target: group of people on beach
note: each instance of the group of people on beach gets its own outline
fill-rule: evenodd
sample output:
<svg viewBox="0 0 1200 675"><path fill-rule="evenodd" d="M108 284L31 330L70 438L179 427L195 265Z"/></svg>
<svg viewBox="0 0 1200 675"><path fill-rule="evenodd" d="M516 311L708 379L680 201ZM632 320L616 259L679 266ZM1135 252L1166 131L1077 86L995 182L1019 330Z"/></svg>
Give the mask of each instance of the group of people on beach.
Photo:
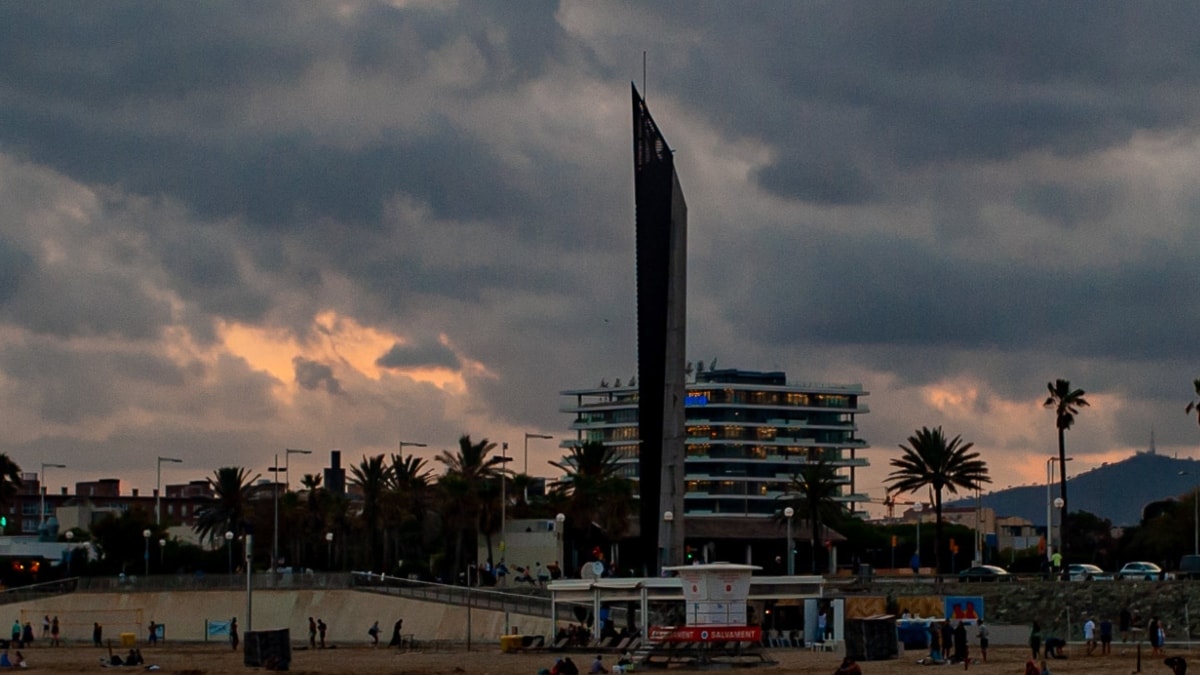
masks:
<svg viewBox="0 0 1200 675"><path fill-rule="evenodd" d="M19 649L23 649L34 644L34 623L27 621L23 623L18 619L12 621L11 644ZM48 615L42 617L42 639L50 639L50 646L60 646L59 635L59 617L55 616L53 620Z"/></svg>

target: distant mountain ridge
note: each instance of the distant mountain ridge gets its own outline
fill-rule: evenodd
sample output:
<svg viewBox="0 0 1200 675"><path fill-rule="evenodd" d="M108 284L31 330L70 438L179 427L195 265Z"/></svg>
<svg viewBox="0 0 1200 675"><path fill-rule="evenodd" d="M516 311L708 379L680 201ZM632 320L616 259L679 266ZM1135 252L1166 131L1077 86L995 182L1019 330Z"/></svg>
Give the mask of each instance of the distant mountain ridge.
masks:
<svg viewBox="0 0 1200 675"><path fill-rule="evenodd" d="M1178 459L1150 452L1140 452L1122 461L1108 464L1068 477L1068 506L1071 511L1086 511L1109 520L1116 526L1139 525L1143 508L1150 502L1179 497L1194 490L1200 479L1200 461L1192 459ZM981 501L983 506L993 508L998 517L1011 516L1024 517L1036 525L1045 526L1048 502L1045 484L1010 488L983 495ZM947 502L948 506L975 506L974 497ZM1055 476L1050 499L1058 496L1057 467L1055 463Z"/></svg>

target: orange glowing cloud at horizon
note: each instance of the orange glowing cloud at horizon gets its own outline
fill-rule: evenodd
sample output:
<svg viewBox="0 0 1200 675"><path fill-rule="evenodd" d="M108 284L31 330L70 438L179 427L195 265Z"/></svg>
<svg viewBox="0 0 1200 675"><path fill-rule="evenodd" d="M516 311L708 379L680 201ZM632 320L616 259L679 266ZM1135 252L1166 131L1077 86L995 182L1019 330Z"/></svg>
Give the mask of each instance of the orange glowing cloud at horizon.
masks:
<svg viewBox="0 0 1200 675"><path fill-rule="evenodd" d="M218 328L218 333L226 349L247 362L251 367L269 374L280 383L280 395L288 398L296 391L294 357L298 357L330 365L339 379L346 379L350 370L356 376L379 382L388 374L397 374L450 391L463 392L467 387L463 374L451 368L424 366L400 369L384 369L376 365L377 359L395 344L405 344L409 341L404 337L361 324L353 318L342 316L333 311L324 311L313 318L312 335L321 338L303 342L290 330L249 325L235 322L223 322ZM479 364L473 364L471 369L487 373L485 369ZM448 345L448 341L443 335L442 342Z"/></svg>

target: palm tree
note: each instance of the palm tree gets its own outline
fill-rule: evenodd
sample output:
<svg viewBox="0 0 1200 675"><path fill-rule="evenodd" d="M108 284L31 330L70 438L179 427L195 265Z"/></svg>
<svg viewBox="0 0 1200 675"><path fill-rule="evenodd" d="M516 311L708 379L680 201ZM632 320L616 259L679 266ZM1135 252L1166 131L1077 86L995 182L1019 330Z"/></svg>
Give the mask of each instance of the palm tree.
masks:
<svg viewBox="0 0 1200 675"><path fill-rule="evenodd" d="M498 477L505 461L501 455L487 457L497 446L485 439L473 444L469 435L464 434L459 440L459 452L443 451L435 458L448 469L439 482L446 490L447 501L445 512L445 517L456 525L459 533L455 541L455 553L452 579L462 570L464 544L470 547L470 562L476 562L483 507L482 501L486 485Z"/></svg>
<svg viewBox="0 0 1200 675"><path fill-rule="evenodd" d="M616 451L600 442L590 441L570 448L570 454L551 464L565 473L566 477L552 488L554 496L566 500L565 514L576 543L587 549L598 543L607 543L620 540L628 530L633 494L633 482L621 475ZM606 541L591 541L590 537L593 523L603 534ZM565 567L568 561L558 561Z"/></svg>
<svg viewBox="0 0 1200 675"><path fill-rule="evenodd" d="M358 465L351 467L351 483L360 487L363 495L362 517L366 532L365 542L366 546L365 557L369 568L381 562L376 559L379 549L376 545L379 538L380 516L385 496L391 483L391 466L385 463L384 455L380 454L369 458L365 457ZM386 565L382 564L377 568L385 573L389 570Z"/></svg>
<svg viewBox="0 0 1200 675"><path fill-rule="evenodd" d="M959 489L979 489L982 483L991 483L986 464L979 457L979 453L971 450L973 443L963 443L960 435L947 440L940 426L933 429L924 426L907 439L907 445L900 445L903 455L890 461L893 470L884 481L890 484L889 493L912 493L927 486L933 491L935 512L935 568L941 572L941 542L943 525L942 506L942 494L944 489L955 495Z"/></svg>
<svg viewBox="0 0 1200 675"><path fill-rule="evenodd" d="M5 453L0 453L0 513L7 513L9 505L16 496L22 484L20 467Z"/></svg>
<svg viewBox="0 0 1200 675"><path fill-rule="evenodd" d="M1069 514L1066 474L1065 431L1070 429L1080 408L1090 406L1084 397L1085 391L1081 389L1071 389L1070 381L1056 378L1055 382L1047 384L1049 395L1043 403L1045 408L1054 409L1056 417L1056 426L1058 434L1058 456L1060 472L1060 494L1063 503L1061 514ZM1060 551L1065 560L1066 550Z"/></svg>
<svg viewBox="0 0 1200 675"><path fill-rule="evenodd" d="M841 491L840 484L835 467L829 463L823 454L799 468L799 472L793 475L785 497L787 506L794 508L796 513L806 519L810 533L812 574L818 574L818 559L817 555L820 530L824 522L840 513L844 509L837 499ZM781 511L777 518L785 519ZM788 551L789 557L793 553Z"/></svg>
<svg viewBox="0 0 1200 675"><path fill-rule="evenodd" d="M1197 414L1197 420L1200 424L1200 400L1196 400L1189 402L1185 410L1189 414L1195 411ZM1195 391L1197 396L1200 397L1200 379L1196 379L1193 383Z"/></svg>
<svg viewBox="0 0 1200 675"><path fill-rule="evenodd" d="M394 512L392 520L397 529L396 544L398 560L425 560L427 516L432 505L433 497L431 482L433 474L425 459L410 455L403 457L395 453L391 457L391 491L395 498L390 504Z"/></svg>
<svg viewBox="0 0 1200 675"><path fill-rule="evenodd" d="M237 533L243 531L250 506L249 494L253 483L259 476L249 476L248 470L242 467L220 467L208 481L214 492L214 500L197 509L195 529L200 538L212 541L223 537L226 531Z"/></svg>

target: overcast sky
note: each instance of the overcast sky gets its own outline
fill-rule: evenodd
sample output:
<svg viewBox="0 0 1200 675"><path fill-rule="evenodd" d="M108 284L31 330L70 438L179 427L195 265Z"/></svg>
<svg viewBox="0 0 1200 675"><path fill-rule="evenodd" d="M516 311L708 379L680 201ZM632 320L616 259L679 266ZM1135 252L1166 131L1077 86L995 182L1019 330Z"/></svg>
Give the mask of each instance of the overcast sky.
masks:
<svg viewBox="0 0 1200 675"><path fill-rule="evenodd" d="M1200 295L1200 7L1192 3L778 3L430 2L0 3L0 447L29 472L50 461L49 489L105 476L150 493L159 454L185 461L163 467L164 483L206 478L217 466L240 465L262 472L285 447L311 449L313 457L292 457L292 483L325 465L333 448L350 464L409 440L449 449L464 432L521 449L525 431L567 436L570 421L558 392L636 373L630 82L644 83L652 112L672 147L689 206L688 357L725 367L784 370L796 382L862 383L871 412L859 419L871 463L860 485L880 499L888 461L915 428L938 425L975 443L1000 487L1045 480L1045 458L1057 451L1053 414L1041 407L1049 380L1066 377L1092 401L1067 436L1072 473L1148 448L1153 430L1160 453L1196 458L1200 427L1183 412L1199 374ZM557 441L530 444L530 474L551 476Z"/></svg>

